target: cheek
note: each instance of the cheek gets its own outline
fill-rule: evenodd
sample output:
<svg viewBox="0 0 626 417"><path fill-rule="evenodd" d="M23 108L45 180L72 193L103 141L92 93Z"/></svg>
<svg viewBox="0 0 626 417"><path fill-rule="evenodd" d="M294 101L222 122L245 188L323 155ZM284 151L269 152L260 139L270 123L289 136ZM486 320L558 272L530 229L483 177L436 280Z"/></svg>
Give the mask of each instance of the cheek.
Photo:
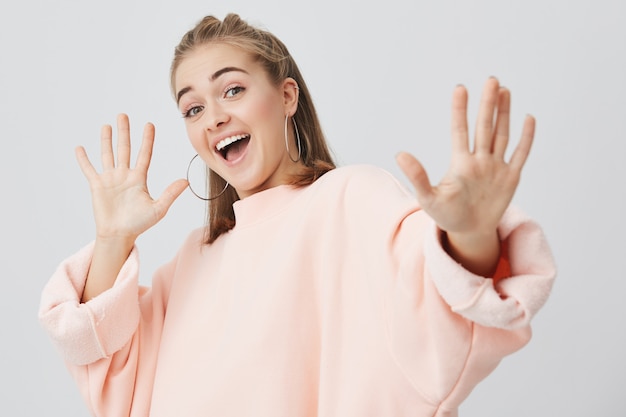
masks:
<svg viewBox="0 0 626 417"><path fill-rule="evenodd" d="M268 94L257 102L255 106L255 112L258 118L260 118L266 121L279 120L284 116L283 111L284 113L281 103L278 99L275 94Z"/></svg>
<svg viewBox="0 0 626 417"><path fill-rule="evenodd" d="M190 125L186 125L186 130L188 139L192 146L196 152L201 154L207 148L207 144L202 133L202 129L192 124L188 124Z"/></svg>

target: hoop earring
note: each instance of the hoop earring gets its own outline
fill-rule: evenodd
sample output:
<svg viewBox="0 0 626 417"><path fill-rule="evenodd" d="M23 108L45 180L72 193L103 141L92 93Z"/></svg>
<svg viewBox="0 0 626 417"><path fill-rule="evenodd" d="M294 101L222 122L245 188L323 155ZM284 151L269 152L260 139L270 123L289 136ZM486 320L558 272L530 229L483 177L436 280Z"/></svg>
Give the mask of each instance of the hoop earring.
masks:
<svg viewBox="0 0 626 417"><path fill-rule="evenodd" d="M216 199L221 196L225 192L229 185L228 181L223 189L217 196L205 198L196 193L193 189L189 178L189 174L191 165L195 159L200 155L196 154L190 161L188 165L187 171L187 175L188 187L193 194L198 198L204 201L209 201L215 199Z"/></svg>
<svg viewBox="0 0 626 417"><path fill-rule="evenodd" d="M293 123L297 140L298 150L298 156L295 160L291 157L289 148L288 139L288 121L289 117L287 114L285 118L284 130L285 142L288 155L292 162L296 163L296 162L300 161L301 157L301 142L298 129L296 122L294 118L292 118Z"/></svg>

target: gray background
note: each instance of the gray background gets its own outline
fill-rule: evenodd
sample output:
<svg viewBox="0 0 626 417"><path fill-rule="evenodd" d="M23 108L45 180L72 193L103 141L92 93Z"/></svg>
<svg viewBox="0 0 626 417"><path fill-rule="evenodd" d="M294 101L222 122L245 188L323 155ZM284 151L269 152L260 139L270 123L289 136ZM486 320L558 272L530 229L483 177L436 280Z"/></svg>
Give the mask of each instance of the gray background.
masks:
<svg viewBox="0 0 626 417"><path fill-rule="evenodd" d="M494 74L513 92L513 137L518 136L525 113L533 113L538 119L536 141L514 201L543 225L555 253L560 273L551 298L535 320L533 339L525 349L505 359L499 368L473 392L461 409L461 416L626 416L626 366L624 242L626 123L626 2L606 0L442 1L315 1L299 3L279 0L199 1L45 1L6 2L0 6L0 108L2 229L1 263L5 268L0 316L2 330L0 414L15 416L87 416L78 391L36 320L40 291L58 263L94 237L88 187L74 159L73 148L82 143L96 160L100 125L114 122L117 112L128 112L136 141L144 123L152 120L158 129L149 186L157 196L172 180L182 177L193 153L168 88L168 71L173 48L185 31L208 13L221 17L231 10L275 33L288 45L308 82L331 145L341 164L373 163L403 178L393 159L398 150L410 150L423 161L433 180L440 178L449 163L449 110L451 91L458 82L466 85L470 92L472 122L483 81ZM170 258L189 230L203 223L204 205L187 191L174 205L167 218L140 239L143 283L149 283L153 269Z"/></svg>

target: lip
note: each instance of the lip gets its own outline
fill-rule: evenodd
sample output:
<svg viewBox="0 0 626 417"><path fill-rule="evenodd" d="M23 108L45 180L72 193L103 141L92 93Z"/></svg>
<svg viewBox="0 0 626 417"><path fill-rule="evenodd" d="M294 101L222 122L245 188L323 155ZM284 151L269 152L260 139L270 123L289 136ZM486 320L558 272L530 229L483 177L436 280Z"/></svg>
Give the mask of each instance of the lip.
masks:
<svg viewBox="0 0 626 417"><path fill-rule="evenodd" d="M211 146L211 150L215 153L219 155L220 159L221 158L221 154L216 148L218 143L226 138L238 135L251 135L247 132L241 131L230 131L211 138L209 145Z"/></svg>
<svg viewBox="0 0 626 417"><path fill-rule="evenodd" d="M220 135L213 139L212 148L217 157L222 163L228 167L232 167L236 165L242 161L246 156L248 152L252 139L252 135L248 133L244 132L230 132L227 134ZM217 151L216 148L217 144L222 140L235 135L245 135L249 136L248 143L245 149L237 159L232 160L228 160L223 157L221 152Z"/></svg>

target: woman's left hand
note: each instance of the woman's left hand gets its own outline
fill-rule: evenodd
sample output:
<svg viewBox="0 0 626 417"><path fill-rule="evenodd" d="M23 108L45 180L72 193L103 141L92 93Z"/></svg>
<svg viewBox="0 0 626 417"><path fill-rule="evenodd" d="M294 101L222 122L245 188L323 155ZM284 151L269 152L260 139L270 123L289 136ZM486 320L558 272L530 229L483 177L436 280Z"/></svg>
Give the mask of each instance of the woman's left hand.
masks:
<svg viewBox="0 0 626 417"><path fill-rule="evenodd" d="M532 116L527 116L524 122L521 138L509 161L504 160L509 138L510 91L499 85L498 79L490 78L485 84L479 108L473 149L470 148L467 118L467 90L461 85L454 90L452 102L452 157L449 169L438 185L431 186L427 173L417 159L407 153L400 153L396 160L415 188L418 200L421 206L447 234L449 239L457 241L460 246L478 243L489 240L492 247L494 236L497 244L497 226L504 212L511 202L520 178L521 172L531 148L534 135L535 121Z"/></svg>

